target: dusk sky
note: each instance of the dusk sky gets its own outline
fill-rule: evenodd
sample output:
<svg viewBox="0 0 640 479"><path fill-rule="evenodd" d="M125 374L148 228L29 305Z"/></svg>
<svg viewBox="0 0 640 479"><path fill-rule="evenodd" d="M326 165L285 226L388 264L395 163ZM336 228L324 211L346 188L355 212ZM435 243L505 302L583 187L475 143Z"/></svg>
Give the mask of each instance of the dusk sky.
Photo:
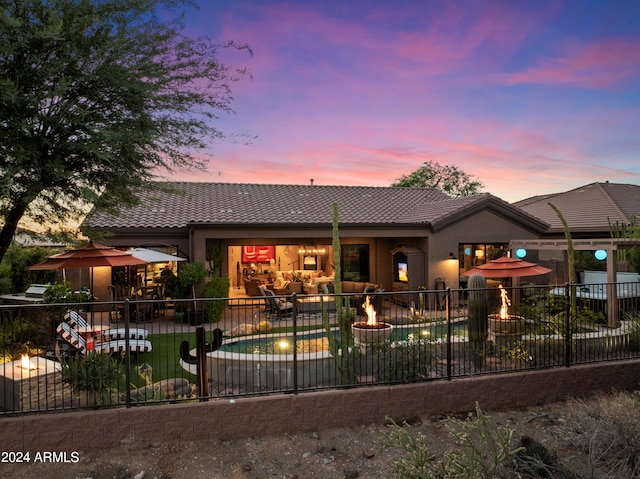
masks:
<svg viewBox="0 0 640 479"><path fill-rule="evenodd" d="M248 68L253 76L234 86L233 115L223 114L217 125L226 135L247 134L251 143L212 142L210 166L206 174L172 176L185 180L284 184L301 184L340 185L386 186L430 160L446 165L456 165L485 185L483 190L510 202L538 194L556 193L597 181L640 184L640 2L635 0L569 1L360 1L343 0L301 1L258 0L200 1L201 11L187 13L187 29L222 42L229 40L250 45L254 56L241 52L225 53L221 58L235 66Z"/></svg>

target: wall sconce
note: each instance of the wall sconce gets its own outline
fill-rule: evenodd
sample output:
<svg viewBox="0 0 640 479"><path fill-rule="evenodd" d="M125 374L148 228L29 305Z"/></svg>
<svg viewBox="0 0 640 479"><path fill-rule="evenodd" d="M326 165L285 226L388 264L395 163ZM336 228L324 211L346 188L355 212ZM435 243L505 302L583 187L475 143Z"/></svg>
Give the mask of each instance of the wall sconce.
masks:
<svg viewBox="0 0 640 479"><path fill-rule="evenodd" d="M457 260L457 259L454 253L452 252L449 253L449 258L447 259L452 260Z"/></svg>

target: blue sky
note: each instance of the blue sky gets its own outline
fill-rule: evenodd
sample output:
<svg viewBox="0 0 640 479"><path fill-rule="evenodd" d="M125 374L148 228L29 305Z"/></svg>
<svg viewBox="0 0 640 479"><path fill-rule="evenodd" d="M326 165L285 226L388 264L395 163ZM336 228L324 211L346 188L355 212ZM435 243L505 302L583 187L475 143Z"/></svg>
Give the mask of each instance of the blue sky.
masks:
<svg viewBox="0 0 640 479"><path fill-rule="evenodd" d="M252 142L211 142L208 173L204 174L181 173L171 179L232 182L308 184L311 177L318 184L385 186L428 161L456 165L486 185L484 190L511 202L534 195L562 191L596 181L640 184L640 2L628 0L608 1L302 1L200 1L200 11L187 13L185 23L190 35L206 35L221 43L229 40L249 44L254 53L222 51L224 61L250 70L253 77L234 85L233 115L223 114L216 126L228 135L246 134Z"/></svg>

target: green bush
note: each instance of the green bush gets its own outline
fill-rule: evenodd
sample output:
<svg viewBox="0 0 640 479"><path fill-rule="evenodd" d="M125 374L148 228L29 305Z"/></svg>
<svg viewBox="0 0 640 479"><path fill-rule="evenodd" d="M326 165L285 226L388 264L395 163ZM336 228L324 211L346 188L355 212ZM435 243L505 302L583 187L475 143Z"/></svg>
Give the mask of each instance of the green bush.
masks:
<svg viewBox="0 0 640 479"><path fill-rule="evenodd" d="M423 380L429 377L429 369L431 361L430 343L418 339L416 340L410 340L392 345L387 341L382 341L372 344L371 347L374 357L373 362L376 366L376 375L380 381L389 382L409 382Z"/></svg>
<svg viewBox="0 0 640 479"><path fill-rule="evenodd" d="M631 348L636 351L640 350L640 312L636 311L626 312L625 311L624 316L625 320L630 322L629 335L629 343Z"/></svg>
<svg viewBox="0 0 640 479"><path fill-rule="evenodd" d="M108 354L94 351L88 351L85 358L78 358L62 362L61 369L62 381L71 386L74 392L86 391L95 395L99 404L109 404L111 401L111 393L116 391L119 382L123 374L123 366L121 362Z"/></svg>
<svg viewBox="0 0 640 479"><path fill-rule="evenodd" d="M68 280L63 282L50 284L43 296L44 302L48 304L65 304L90 302L92 299L91 291L85 287L81 288L79 292L73 292L71 288L71 284Z"/></svg>
<svg viewBox="0 0 640 479"><path fill-rule="evenodd" d="M13 319L6 317L0 320L0 363L17 359L20 354L27 353L31 353L36 349L40 348L46 341L46 333L42 327L27 320L21 317Z"/></svg>
<svg viewBox="0 0 640 479"><path fill-rule="evenodd" d="M202 294L203 298L227 298L229 294L230 281L228 276L219 276L213 278L205 287ZM204 302L205 321L211 323L220 321L227 305L227 300L215 300Z"/></svg>
<svg viewBox="0 0 640 479"><path fill-rule="evenodd" d="M24 292L30 284L35 283L46 284L54 281L56 276L56 271L52 270L40 271L31 271L26 269L27 267L42 261L51 253L41 247L33 247L25 248L16 244L12 244L7 251L2 261L0 268L0 293L4 294L16 292Z"/></svg>

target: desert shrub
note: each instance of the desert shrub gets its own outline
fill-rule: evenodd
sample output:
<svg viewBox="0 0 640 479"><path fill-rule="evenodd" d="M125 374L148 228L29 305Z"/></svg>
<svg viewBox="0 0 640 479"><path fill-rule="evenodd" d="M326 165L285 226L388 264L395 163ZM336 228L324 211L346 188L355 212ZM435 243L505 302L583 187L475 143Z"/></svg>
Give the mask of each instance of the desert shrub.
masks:
<svg viewBox="0 0 640 479"><path fill-rule="evenodd" d="M373 362L376 366L376 375L380 381L389 382L408 382L415 381L427 378L431 362L430 345L427 341L415 340L410 339L406 341L398 342L380 341L371 345L371 349L373 354Z"/></svg>
<svg viewBox="0 0 640 479"><path fill-rule="evenodd" d="M625 312L624 318L631 323L629 330L629 343L631 348L636 351L640 350L640 312L636 311L632 311L630 312Z"/></svg>
<svg viewBox="0 0 640 479"><path fill-rule="evenodd" d="M227 298L229 294L230 281L228 276L219 276L214 278L206 284L202 294L203 298ZM204 303L205 320L211 323L220 321L227 304L226 300L218 299L220 300L208 301Z"/></svg>
<svg viewBox="0 0 640 479"><path fill-rule="evenodd" d="M124 371L122 362L108 354L94 351L88 351L85 357L71 359L61 363L61 374L63 382L70 385L74 392L86 391L94 394L98 404L107 404L111 403L111 394L116 391L119 383Z"/></svg>
<svg viewBox="0 0 640 479"><path fill-rule="evenodd" d="M606 478L627 478L640 477L640 398L637 393L633 394L620 392L611 394L599 394L587 400L572 399L569 403L570 413L564 431L571 444L584 451L588 456L589 467L588 476Z"/></svg>
<svg viewBox="0 0 640 479"><path fill-rule="evenodd" d="M427 451L425 437L419 433L412 435L407 424L402 427L391 420L389 432L383 436L381 443L383 447L399 449L405 453L404 457L393 459L392 466L399 478L406 479L445 479L454 478L477 479L493 479L506 476L509 470L513 470L511 461L522 449L515 446L515 430L498 426L491 418L483 413L477 403L474 417L471 413L464 421L449 417L447 427L454 446L445 453L441 461L435 462L433 456Z"/></svg>

